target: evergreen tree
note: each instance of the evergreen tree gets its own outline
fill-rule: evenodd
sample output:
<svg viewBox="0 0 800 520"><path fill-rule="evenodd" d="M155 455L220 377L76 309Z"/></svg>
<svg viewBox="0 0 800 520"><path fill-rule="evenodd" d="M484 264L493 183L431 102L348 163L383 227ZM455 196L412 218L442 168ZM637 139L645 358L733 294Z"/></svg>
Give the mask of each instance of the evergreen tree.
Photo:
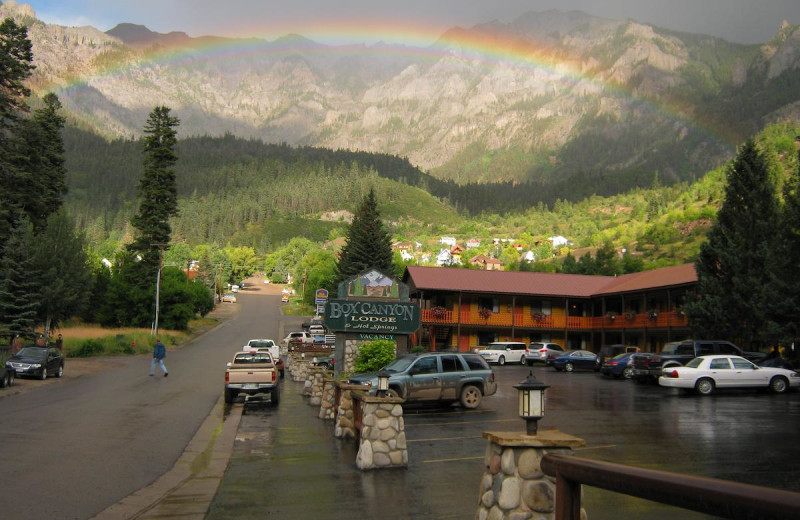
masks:
<svg viewBox="0 0 800 520"><path fill-rule="evenodd" d="M35 270L32 253L33 233L32 226L26 219L22 219L12 230L0 257L0 329L7 331L13 336L18 334L24 337L32 337L36 321L37 310L39 306L39 277Z"/></svg>
<svg viewBox="0 0 800 520"><path fill-rule="evenodd" d="M25 100L30 93L23 83L31 75L33 55L30 41L27 37L27 29L23 26L18 26L13 19L7 18L0 25L0 192L2 196L0 207L0 251L4 248L13 227L23 215L26 198L32 195L24 190L28 183L29 174L19 167L20 159L24 155L20 149L23 144L15 133L18 121L22 113L28 110Z"/></svg>
<svg viewBox="0 0 800 520"><path fill-rule="evenodd" d="M766 263L778 221L778 204L774 186L769 179L768 166L755 141L751 139L743 145L734 161L727 169L725 195L715 223L709 231L695 265L698 277L698 299L685 305L696 337L730 339L747 348L756 348L765 337L767 298L767 287L770 281Z"/></svg>
<svg viewBox="0 0 800 520"><path fill-rule="evenodd" d="M174 166L177 161L175 150L177 140L175 127L179 126L179 119L170 116L170 109L164 106L160 106L153 109L144 128L144 173L138 185L139 208L137 214L130 220L136 231L135 240L129 245L129 250L140 255L142 259L140 263L140 283L149 284L153 278L147 273L155 273L159 264L160 247L166 247L171 238L170 217L177 215L177 190Z"/></svg>
<svg viewBox="0 0 800 520"><path fill-rule="evenodd" d="M34 245L34 264L40 275L41 293L39 313L40 321L45 324L45 336L48 337L50 330L64 320L81 313L87 303L91 292L92 274L88 264L83 233L76 233L70 218L61 211L50 216L44 231L38 235Z"/></svg>
<svg viewBox="0 0 800 520"><path fill-rule="evenodd" d="M352 223L346 235L346 243L341 252L336 271L338 283L371 267L375 267L385 273L390 274L394 273L393 256L391 248L391 238L381 221L374 189L370 189L354 216Z"/></svg>

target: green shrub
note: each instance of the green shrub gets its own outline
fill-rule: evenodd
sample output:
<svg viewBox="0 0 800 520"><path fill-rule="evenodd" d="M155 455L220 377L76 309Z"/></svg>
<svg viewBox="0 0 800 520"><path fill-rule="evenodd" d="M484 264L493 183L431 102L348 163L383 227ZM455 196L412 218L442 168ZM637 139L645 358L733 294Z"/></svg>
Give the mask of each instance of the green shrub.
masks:
<svg viewBox="0 0 800 520"><path fill-rule="evenodd" d="M392 362L396 357L396 343L388 340L376 340L363 343L360 348L355 363L355 371L359 373L376 371Z"/></svg>
<svg viewBox="0 0 800 520"><path fill-rule="evenodd" d="M418 353L426 352L426 348L420 345L417 345L412 348L410 352L413 354Z"/></svg>
<svg viewBox="0 0 800 520"><path fill-rule="evenodd" d="M90 357L98 355L104 353L104 348L102 343L94 339L89 339L82 342L78 349L72 353L72 357Z"/></svg>

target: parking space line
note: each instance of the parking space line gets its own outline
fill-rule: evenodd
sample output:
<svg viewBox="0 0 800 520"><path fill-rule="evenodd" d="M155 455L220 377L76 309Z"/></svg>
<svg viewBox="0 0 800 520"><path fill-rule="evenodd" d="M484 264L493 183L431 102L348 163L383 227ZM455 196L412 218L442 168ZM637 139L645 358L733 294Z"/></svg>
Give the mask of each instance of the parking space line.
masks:
<svg viewBox="0 0 800 520"><path fill-rule="evenodd" d="M483 424L488 423L516 422L520 422L519 418L514 419L502 419L483 421L462 421L452 422L430 423L414 423L416 422L405 420L406 424L412 425L416 427L419 426L435 426L458 425L475 424L479 423Z"/></svg>
<svg viewBox="0 0 800 520"><path fill-rule="evenodd" d="M474 456L472 457L453 458L449 459L432 459L421 461L423 463L435 463L450 462L454 462L472 460L477 460L484 459L484 456Z"/></svg>
<svg viewBox="0 0 800 520"><path fill-rule="evenodd" d="M415 439L407 439L406 443L419 442L445 441L452 440L475 439L482 439L482 436L465 436L461 437L457 437L437 438Z"/></svg>

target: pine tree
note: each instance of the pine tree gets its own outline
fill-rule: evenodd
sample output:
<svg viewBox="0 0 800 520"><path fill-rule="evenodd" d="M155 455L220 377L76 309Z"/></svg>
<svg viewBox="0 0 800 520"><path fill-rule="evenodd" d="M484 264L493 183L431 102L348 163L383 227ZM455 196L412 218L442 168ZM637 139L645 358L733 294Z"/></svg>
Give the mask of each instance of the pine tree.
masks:
<svg viewBox="0 0 800 520"><path fill-rule="evenodd" d="M337 284L345 279L358 274L371 267L375 267L385 273L390 274L394 273L393 254L391 248L391 238L381 221L374 189L370 189L356 213L346 236L346 244L342 249L336 270Z"/></svg>
<svg viewBox="0 0 800 520"><path fill-rule="evenodd" d="M19 334L24 337L32 337L39 305L38 283L39 277L35 270L32 258L33 229L30 223L25 219L21 219L13 228L0 257L0 329L10 332L12 336Z"/></svg>
<svg viewBox="0 0 800 520"><path fill-rule="evenodd" d="M179 119L170 116L170 109L164 106L160 106L153 109L145 126L144 153L144 173L138 186L139 206L137 214L131 219L131 223L137 230L133 243L129 245L129 250L141 255L141 268L144 273L155 273L159 262L159 247L166 247L172 237L169 218L178 214L176 176L173 168L178 159L175 150L177 140L175 127L179 126ZM146 276L147 284L153 278Z"/></svg>
<svg viewBox="0 0 800 520"><path fill-rule="evenodd" d="M686 310L695 333L698 337L732 339L744 347L756 348L764 340L767 323L767 289L770 280L766 264L778 220L778 204L774 186L770 181L767 162L752 138L744 144L726 173L727 181L724 198L715 223L709 232L695 265L698 277L697 300L686 305Z"/></svg>
<svg viewBox="0 0 800 520"><path fill-rule="evenodd" d="M31 42L27 37L27 29L23 26L18 26L13 19L7 18L0 25L0 191L3 195L0 207L0 251L4 248L12 229L23 215L25 202L27 194L24 189L28 174L19 168L21 143L15 132L20 116L29 109L25 101L30 92L23 82L30 76L33 67L32 62L33 58Z"/></svg>

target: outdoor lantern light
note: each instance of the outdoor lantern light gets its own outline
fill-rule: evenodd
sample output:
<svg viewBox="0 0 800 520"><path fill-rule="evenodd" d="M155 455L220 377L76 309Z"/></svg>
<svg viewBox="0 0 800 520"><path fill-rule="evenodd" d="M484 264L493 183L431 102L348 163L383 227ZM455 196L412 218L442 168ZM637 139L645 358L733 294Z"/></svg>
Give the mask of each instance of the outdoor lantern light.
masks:
<svg viewBox="0 0 800 520"><path fill-rule="evenodd" d="M377 395L381 397L385 397L387 393L389 386L389 379L391 375L387 370L381 369L377 374L378 382Z"/></svg>
<svg viewBox="0 0 800 520"><path fill-rule="evenodd" d="M549 386L537 380L533 375L531 371L526 379L513 387L518 389L519 401L519 414L526 422L526 431L528 435L536 435L538 428L538 420L544 416L545 412L545 403L544 392Z"/></svg>

